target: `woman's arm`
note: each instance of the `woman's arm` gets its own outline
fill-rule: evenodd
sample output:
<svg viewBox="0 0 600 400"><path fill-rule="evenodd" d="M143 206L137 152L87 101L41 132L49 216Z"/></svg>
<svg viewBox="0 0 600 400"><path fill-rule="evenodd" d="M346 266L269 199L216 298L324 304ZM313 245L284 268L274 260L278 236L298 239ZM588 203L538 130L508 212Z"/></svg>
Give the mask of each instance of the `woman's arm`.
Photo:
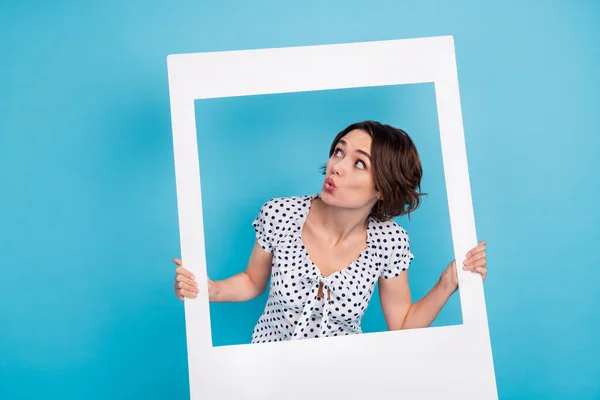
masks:
<svg viewBox="0 0 600 400"><path fill-rule="evenodd" d="M227 279L212 282L214 287L209 291L209 300L212 302L242 302L254 299L263 293L266 289L271 272L273 254L266 251L255 241L254 247L250 256L247 268L246 270Z"/></svg>
<svg viewBox="0 0 600 400"><path fill-rule="evenodd" d="M448 300L458 288L458 281L455 261L452 261L444 271L436 284L422 299L412 305L408 283L407 270L395 278L385 279L381 278L379 282L380 299L388 330L423 328L429 327L438 315ZM480 274L484 281L487 275L486 252L486 241L483 241L467 253L463 269Z"/></svg>
<svg viewBox="0 0 600 400"><path fill-rule="evenodd" d="M412 303L407 274L408 271L404 271L400 276L394 278L386 279L381 278L379 281L379 292L382 309L388 330L396 330L429 327L435 319L449 298L452 293L448 290L438 283L420 300L412 305Z"/></svg>
<svg viewBox="0 0 600 400"><path fill-rule="evenodd" d="M388 330L398 330L402 329L412 304L411 295L408 283L407 271L405 271L397 277L387 279L383 278L379 278L379 296L383 314Z"/></svg>
<svg viewBox="0 0 600 400"><path fill-rule="evenodd" d="M432 324L452 294L450 290L446 289L438 282L421 300L411 305L404 322L402 329L426 328Z"/></svg>

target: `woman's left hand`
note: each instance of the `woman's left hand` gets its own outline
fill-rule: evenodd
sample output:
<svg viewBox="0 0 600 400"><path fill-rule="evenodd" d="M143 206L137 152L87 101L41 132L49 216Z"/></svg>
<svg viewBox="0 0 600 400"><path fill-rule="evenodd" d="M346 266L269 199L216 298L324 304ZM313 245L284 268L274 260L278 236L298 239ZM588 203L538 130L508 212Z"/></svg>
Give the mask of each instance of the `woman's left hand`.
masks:
<svg viewBox="0 0 600 400"><path fill-rule="evenodd" d="M487 275L486 258L486 254L485 249L486 241L482 241L482 242L472 249L466 254L466 259L464 262L463 269L468 271L480 273L484 282Z"/></svg>
<svg viewBox="0 0 600 400"><path fill-rule="evenodd" d="M485 280L487 276L486 255L485 247L487 243L486 241L482 241L475 247L466 254L466 258L463 265L464 270L478 273L482 276L482 280ZM458 280L455 260L453 260L442 274L438 283L440 287L453 293L458 289Z"/></svg>

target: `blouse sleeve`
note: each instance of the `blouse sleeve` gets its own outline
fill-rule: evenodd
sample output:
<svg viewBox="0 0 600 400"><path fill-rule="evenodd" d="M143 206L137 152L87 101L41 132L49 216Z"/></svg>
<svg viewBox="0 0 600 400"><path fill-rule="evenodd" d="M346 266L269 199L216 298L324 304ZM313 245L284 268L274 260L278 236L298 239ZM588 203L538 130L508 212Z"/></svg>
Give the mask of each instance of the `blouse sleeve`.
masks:
<svg viewBox="0 0 600 400"><path fill-rule="evenodd" d="M381 276L385 279L393 278L399 276L404 271L408 269L414 257L410 249L410 239L408 235L401 227L398 232L401 234L394 234L391 243L393 243L388 254L387 261Z"/></svg>
<svg viewBox="0 0 600 400"><path fill-rule="evenodd" d="M265 251L269 252L273 252L274 247L273 244L273 236L272 223L269 222L269 211L272 207L271 200L263 204L261 208L259 213L255 219L252 224L254 228L256 239L259 244Z"/></svg>

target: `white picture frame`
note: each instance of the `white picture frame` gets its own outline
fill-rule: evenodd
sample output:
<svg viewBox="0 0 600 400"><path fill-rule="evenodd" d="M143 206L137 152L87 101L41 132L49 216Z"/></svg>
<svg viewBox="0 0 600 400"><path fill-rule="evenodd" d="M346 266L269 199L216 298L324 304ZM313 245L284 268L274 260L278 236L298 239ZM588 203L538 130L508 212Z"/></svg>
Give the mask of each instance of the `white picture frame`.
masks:
<svg viewBox="0 0 600 400"><path fill-rule="evenodd" d="M458 269L463 324L459 325L283 342L213 347L211 336L203 223L199 160L195 117L195 100L213 98L434 82L453 244L457 267L463 264L466 252L477 244L463 126L453 36L311 46L169 55L167 59L182 260L185 267L195 274L200 290L197 299L184 301L191 399L268 399L303 400L315 398L338 399L498 399L482 281L480 275Z"/></svg>

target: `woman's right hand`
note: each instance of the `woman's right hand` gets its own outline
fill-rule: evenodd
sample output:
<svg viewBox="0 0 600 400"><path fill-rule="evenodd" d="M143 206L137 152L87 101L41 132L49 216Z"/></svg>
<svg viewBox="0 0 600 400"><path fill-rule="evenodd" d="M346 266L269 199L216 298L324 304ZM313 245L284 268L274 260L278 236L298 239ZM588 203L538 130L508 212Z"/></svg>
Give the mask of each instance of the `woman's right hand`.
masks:
<svg viewBox="0 0 600 400"><path fill-rule="evenodd" d="M177 266L175 280L175 293L178 298L183 301L186 298L195 299L199 291L197 283L193 274L182 266L182 263L180 259L174 259L174 262ZM208 287L209 301L215 301L217 294L216 284L212 280L208 279Z"/></svg>
<svg viewBox="0 0 600 400"><path fill-rule="evenodd" d="M193 299L197 298L198 290L198 286L192 273L183 267L180 259L174 259L174 262L177 266L176 270L175 283L175 293L178 298L183 301L185 297Z"/></svg>

